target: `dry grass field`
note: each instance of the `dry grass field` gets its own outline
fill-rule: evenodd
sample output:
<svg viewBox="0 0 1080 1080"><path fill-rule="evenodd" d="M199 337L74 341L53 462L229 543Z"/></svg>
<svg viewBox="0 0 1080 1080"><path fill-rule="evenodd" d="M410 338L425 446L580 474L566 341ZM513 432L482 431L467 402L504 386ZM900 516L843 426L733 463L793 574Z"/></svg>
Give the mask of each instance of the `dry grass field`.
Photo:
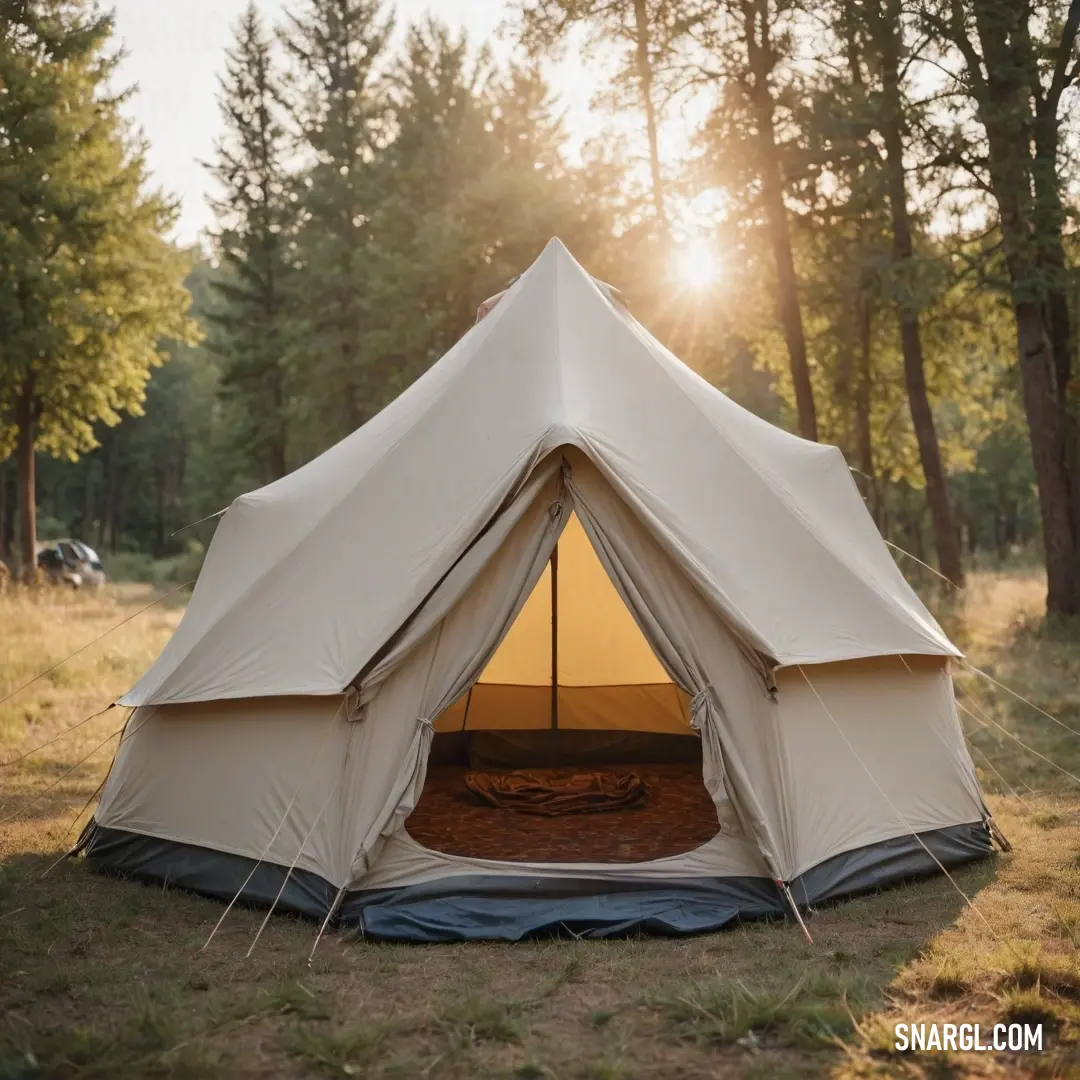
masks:
<svg viewBox="0 0 1080 1080"><path fill-rule="evenodd" d="M962 701L979 719L962 714L990 804L1014 851L955 875L977 912L941 877L820 909L811 920L812 948L790 924L751 925L692 939L418 947L375 945L330 932L308 965L315 925L275 915L250 959L244 958L263 913L234 909L208 949L199 952L223 905L194 896L92 875L80 861L56 861L91 812L88 802L104 777L124 715L114 708L23 760L12 760L98 710L129 686L158 652L179 620L180 606L169 601L138 616L0 706L0 814L0 1078L259 1077L477 1078L591 1080L667 1077L933 1077L1080 1076L1080 788L983 719L983 713L1079 776L1080 738L966 674L958 678ZM983 574L942 621L976 664L1075 728L1080 728L1080 633L1047 631L1035 617L1044 589L1038 577ZM149 590L131 586L94 597L57 592L0 597L0 698L148 603ZM892 1054L892 1024L903 1019L925 1021L1042 1021L1049 1043L1042 1055Z"/></svg>

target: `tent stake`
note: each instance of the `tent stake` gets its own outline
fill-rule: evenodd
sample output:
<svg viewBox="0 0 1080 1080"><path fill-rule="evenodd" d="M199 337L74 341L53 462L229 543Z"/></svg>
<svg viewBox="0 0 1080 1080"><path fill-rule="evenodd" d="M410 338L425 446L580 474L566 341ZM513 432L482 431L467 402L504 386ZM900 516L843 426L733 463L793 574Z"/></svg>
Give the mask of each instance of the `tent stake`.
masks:
<svg viewBox="0 0 1080 1080"><path fill-rule="evenodd" d="M1000 830L992 817L987 819L987 827L992 839L998 844L1003 853L1009 853L1012 849L1012 845Z"/></svg>
<svg viewBox="0 0 1080 1080"><path fill-rule="evenodd" d="M803 919L799 911L788 884L778 878L776 883L786 898L790 908L808 943L814 945L813 940Z"/></svg>
<svg viewBox="0 0 1080 1080"><path fill-rule="evenodd" d="M315 952L322 937L329 924L337 912L345 896L347 887L343 885L338 891L326 916L320 928L308 959L308 967L312 965Z"/></svg>

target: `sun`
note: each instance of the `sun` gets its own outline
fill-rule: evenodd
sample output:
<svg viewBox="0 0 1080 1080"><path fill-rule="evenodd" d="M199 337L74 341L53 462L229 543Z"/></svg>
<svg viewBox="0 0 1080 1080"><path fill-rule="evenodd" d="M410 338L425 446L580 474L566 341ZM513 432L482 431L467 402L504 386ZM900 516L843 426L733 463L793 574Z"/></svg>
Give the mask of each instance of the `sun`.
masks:
<svg viewBox="0 0 1080 1080"><path fill-rule="evenodd" d="M715 254L708 244L700 240L694 240L682 246L676 254L675 267L677 275L682 284L694 290L703 290L714 284L718 279L720 270L719 263Z"/></svg>

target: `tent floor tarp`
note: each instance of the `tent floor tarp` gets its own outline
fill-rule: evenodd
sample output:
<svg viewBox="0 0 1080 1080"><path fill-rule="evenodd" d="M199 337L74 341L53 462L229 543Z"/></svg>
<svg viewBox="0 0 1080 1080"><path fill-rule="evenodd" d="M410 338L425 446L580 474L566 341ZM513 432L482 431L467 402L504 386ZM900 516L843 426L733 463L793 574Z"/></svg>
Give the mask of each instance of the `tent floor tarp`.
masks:
<svg viewBox="0 0 1080 1080"><path fill-rule="evenodd" d="M514 862L644 862L690 851L709 841L718 831L716 808L704 786L700 763L656 764L604 768L603 773L614 776L633 774L645 781L645 798L639 805L588 815L574 814L555 817L539 817L475 803L465 785L466 767L439 766L429 770L422 795L406 824L409 835L424 847L450 855ZM560 776L577 770L529 770L538 776Z"/></svg>
<svg viewBox="0 0 1080 1080"><path fill-rule="evenodd" d="M565 932L591 938L614 937L643 932L686 934L715 931L735 921L784 916L785 910L777 887L766 878L712 878L659 882L642 880L615 881L570 877L468 875L442 878L415 886L348 892L336 916L336 924L357 926L371 939L425 942L476 940L513 941ZM94 824L86 838L86 856L91 869L185 889L229 901L243 888L242 902L258 906L270 905L281 890L276 910L323 919L331 909L337 890L318 875L230 854ZM991 855L991 840L982 821L884 841L840 854L807 871L790 886L798 904L816 904L938 872L936 861L949 868Z"/></svg>

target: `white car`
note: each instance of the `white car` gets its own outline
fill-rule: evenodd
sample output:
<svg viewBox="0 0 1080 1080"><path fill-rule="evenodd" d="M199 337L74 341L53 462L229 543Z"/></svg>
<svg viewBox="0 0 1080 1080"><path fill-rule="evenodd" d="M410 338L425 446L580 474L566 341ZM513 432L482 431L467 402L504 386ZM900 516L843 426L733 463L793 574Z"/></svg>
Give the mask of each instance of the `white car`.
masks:
<svg viewBox="0 0 1080 1080"><path fill-rule="evenodd" d="M100 559L96 552L85 543L71 539L63 539L38 545L38 564L53 580L66 582L76 588L84 586L99 588L105 584L106 576Z"/></svg>

